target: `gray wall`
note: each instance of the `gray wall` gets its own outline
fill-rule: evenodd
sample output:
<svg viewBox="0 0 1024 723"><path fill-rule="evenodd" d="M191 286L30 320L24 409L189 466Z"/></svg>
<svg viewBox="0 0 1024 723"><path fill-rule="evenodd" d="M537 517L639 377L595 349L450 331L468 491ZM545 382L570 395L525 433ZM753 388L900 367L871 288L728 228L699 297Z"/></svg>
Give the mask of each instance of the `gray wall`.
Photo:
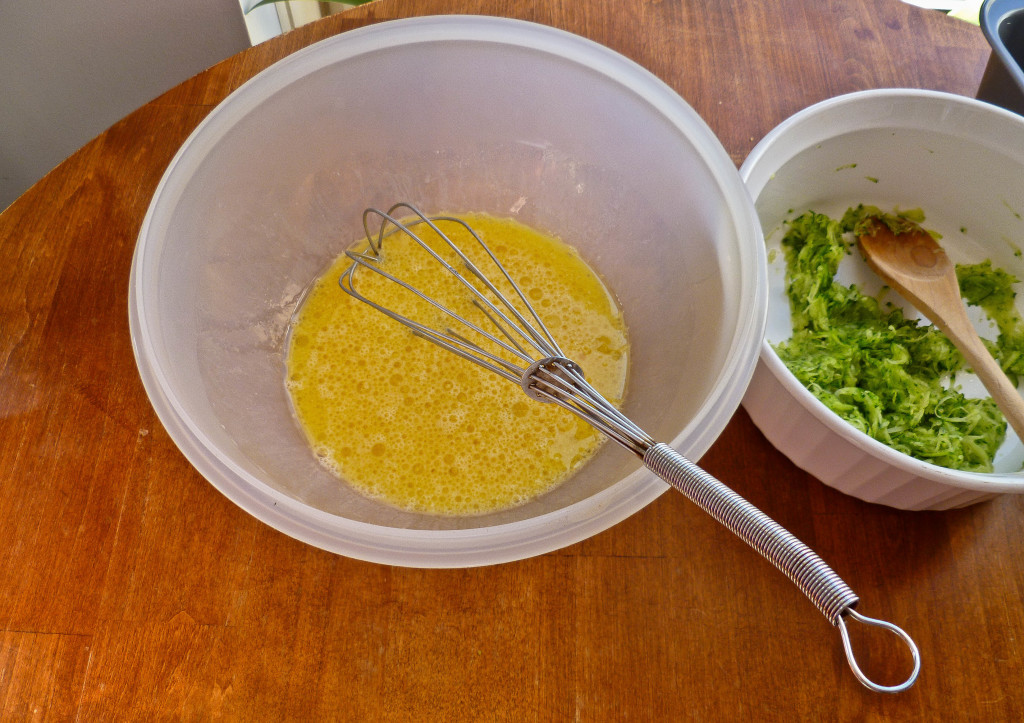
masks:
<svg viewBox="0 0 1024 723"><path fill-rule="evenodd" d="M123 116L187 78L250 45L239 0L0 0L0 210L6 207L57 164Z"/></svg>

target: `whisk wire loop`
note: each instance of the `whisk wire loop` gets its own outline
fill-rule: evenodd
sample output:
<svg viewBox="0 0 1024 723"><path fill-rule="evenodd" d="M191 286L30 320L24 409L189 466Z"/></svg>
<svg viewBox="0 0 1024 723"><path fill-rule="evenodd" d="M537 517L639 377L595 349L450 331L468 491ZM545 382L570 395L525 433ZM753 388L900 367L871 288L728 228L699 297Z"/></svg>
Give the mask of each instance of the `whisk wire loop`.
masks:
<svg viewBox="0 0 1024 723"><path fill-rule="evenodd" d="M380 269L376 265L367 263L363 255L352 252L345 252L354 263L340 276L339 283L343 290L352 296L384 314L410 328L415 335L433 342L462 357L482 365L495 372L513 381L518 381L520 368L510 363L504 358L489 352L455 335L446 334L381 305L359 292L354 283L354 275L357 268L364 267L398 284L448 314L455 314L450 309L436 303L414 287ZM529 357L518 350L505 346L499 339L493 339L494 343L514 354L519 354L524 361L529 361Z"/></svg>
<svg viewBox="0 0 1024 723"><path fill-rule="evenodd" d="M364 231L368 229L369 215L378 215L382 220L376 243L370 242L374 260L380 259L384 239L393 233L402 232L413 241L470 291L475 298L474 302L507 337L519 336L543 356L562 356L561 351L555 339L504 266L471 226L461 219L449 216L428 217L412 205L398 202L385 212L372 208L365 210L363 216ZM436 222L456 223L470 234L520 301L519 305L510 301L506 296L457 244L439 228ZM432 230L438 239L454 252L466 269L493 297L494 301L483 293L430 245L409 228L415 224L425 224ZM400 209L406 209L416 218L409 225L394 215ZM422 298L439 308L444 308L426 295L416 292ZM449 313L463 323L468 321L449 311ZM531 318L527 319L520 308L527 310Z"/></svg>

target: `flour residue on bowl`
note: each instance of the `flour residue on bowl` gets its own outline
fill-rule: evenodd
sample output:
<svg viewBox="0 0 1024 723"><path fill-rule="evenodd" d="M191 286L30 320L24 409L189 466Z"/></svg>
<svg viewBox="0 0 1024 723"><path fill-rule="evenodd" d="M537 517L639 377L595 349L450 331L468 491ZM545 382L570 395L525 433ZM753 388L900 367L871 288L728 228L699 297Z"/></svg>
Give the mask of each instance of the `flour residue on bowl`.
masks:
<svg viewBox="0 0 1024 723"><path fill-rule="evenodd" d="M316 454L329 469L366 495L412 511L446 515L482 514L519 505L559 485L592 456L605 438L565 409L528 399L520 386L411 334L410 330L343 292L337 281L351 261L343 255L313 285L294 321L289 336L286 383L297 418ZM598 275L565 243L511 220L473 214L461 217L485 240L522 289L566 354L580 365L591 384L613 403L621 402L627 378L628 344L623 314ZM429 262L400 234L384 241L386 270L458 310L470 301L438 264ZM421 318L425 307L394 283L369 272L359 279L360 291L390 309ZM473 242L458 225L446 223L441 228L469 253ZM424 321L442 329L452 323L439 317Z"/></svg>

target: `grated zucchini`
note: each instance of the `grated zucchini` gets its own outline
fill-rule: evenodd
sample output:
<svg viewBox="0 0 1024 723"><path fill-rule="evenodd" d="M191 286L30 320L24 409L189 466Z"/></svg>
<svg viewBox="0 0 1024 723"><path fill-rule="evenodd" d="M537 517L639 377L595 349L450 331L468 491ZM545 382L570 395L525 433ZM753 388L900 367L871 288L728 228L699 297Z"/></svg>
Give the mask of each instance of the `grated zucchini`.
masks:
<svg viewBox="0 0 1024 723"><path fill-rule="evenodd" d="M896 232L924 220L921 211L884 214L872 206L851 207L839 221L811 210L790 221L782 243L786 264L786 288L791 310L793 337L773 346L792 373L825 405L857 429L904 454L948 468L990 473L996 453L1005 436L1006 422L991 398L966 398L955 383L957 373L965 368L963 357L942 332L930 324L906 318L900 308L863 293L856 285L845 286L834 279L841 260L854 249L859 226L868 216L879 216ZM1024 373L1024 325L1013 303L1015 277L986 263L957 267L964 300L983 309L999 327L1000 337L991 347L1012 380Z"/></svg>

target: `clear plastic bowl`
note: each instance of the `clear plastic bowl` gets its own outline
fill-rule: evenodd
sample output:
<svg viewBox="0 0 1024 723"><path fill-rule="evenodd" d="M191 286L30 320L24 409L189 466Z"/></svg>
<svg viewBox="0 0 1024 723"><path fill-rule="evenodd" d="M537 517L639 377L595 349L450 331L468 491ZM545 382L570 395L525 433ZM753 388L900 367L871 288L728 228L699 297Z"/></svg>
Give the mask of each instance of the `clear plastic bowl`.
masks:
<svg viewBox="0 0 1024 723"><path fill-rule="evenodd" d="M626 412L650 433L695 459L704 454L736 409L753 370L763 330L767 287L763 241L751 201L730 159L708 127L682 99L644 69L600 45L548 27L497 18L443 16L388 22L345 33L293 54L247 82L212 112L181 147L158 187L138 238L130 281L130 327L141 378L163 425L190 462L219 490L258 519L302 541L356 558L408 566L467 566L501 562L543 553L591 536L639 510L668 488L631 455L610 443L563 486L521 507L484 516L455 518L410 514L360 496L319 465L292 418L283 382L283 340L302 290L361 233L362 209L407 200L428 211L478 211L507 216L556 234L579 249L620 298L630 330L632 353Z"/></svg>

